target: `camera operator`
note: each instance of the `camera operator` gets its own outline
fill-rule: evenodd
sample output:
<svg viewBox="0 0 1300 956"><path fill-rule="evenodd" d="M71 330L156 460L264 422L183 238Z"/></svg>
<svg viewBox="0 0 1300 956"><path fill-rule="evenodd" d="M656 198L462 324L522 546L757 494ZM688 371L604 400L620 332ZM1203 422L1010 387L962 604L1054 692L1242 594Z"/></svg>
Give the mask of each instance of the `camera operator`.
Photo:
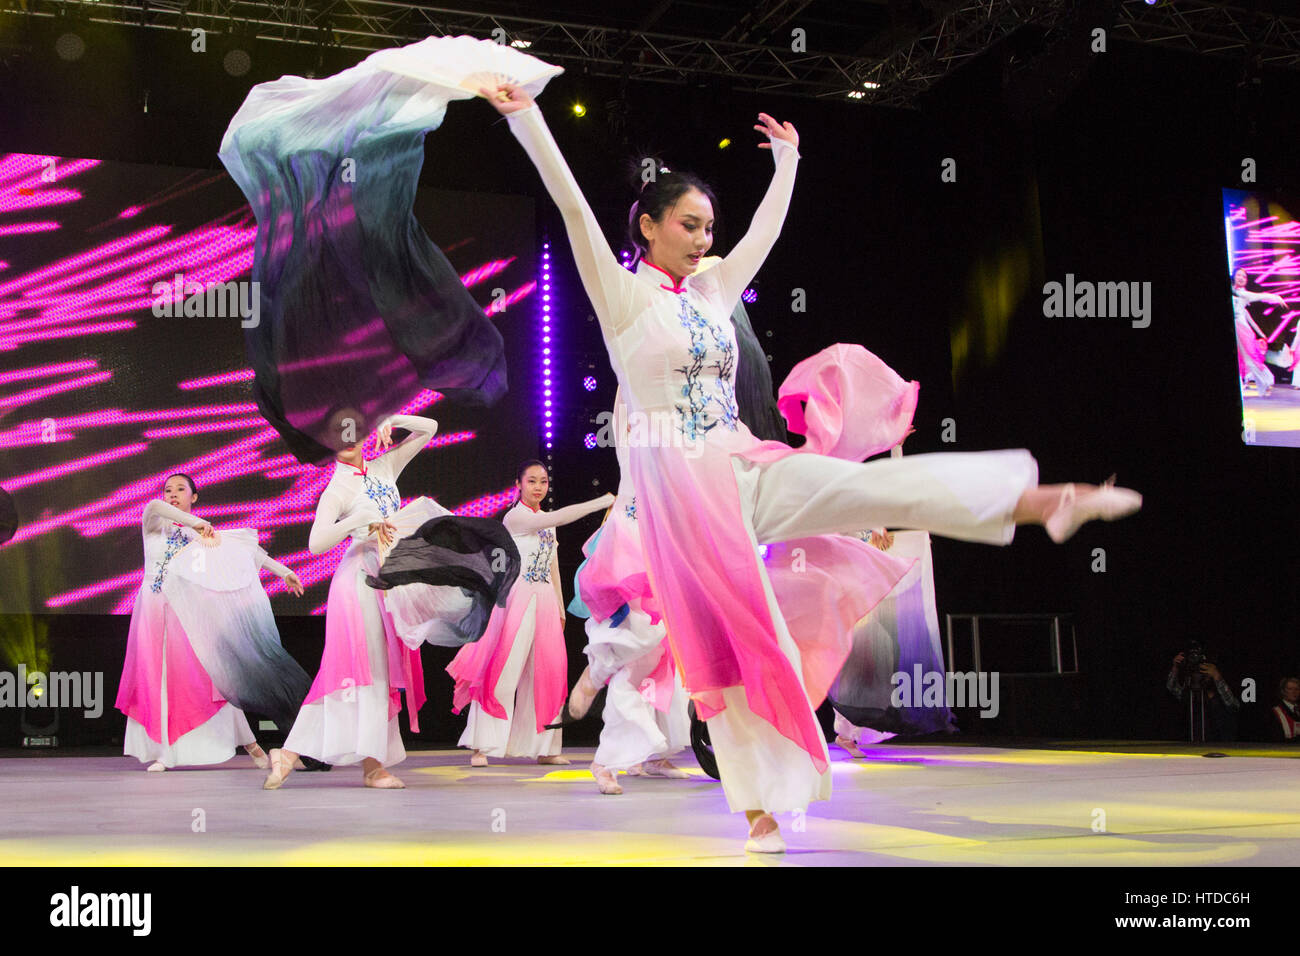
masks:
<svg viewBox="0 0 1300 956"><path fill-rule="evenodd" d="M1280 702L1271 709L1276 722L1273 727L1274 739L1293 744L1300 744L1300 677L1286 677L1280 683L1279 688Z"/></svg>
<svg viewBox="0 0 1300 956"><path fill-rule="evenodd" d="M1215 664L1208 660L1204 650L1198 642L1193 642L1189 649L1176 655L1166 682L1167 689L1179 701L1187 700L1189 709L1189 739L1194 742L1207 741L1230 741L1236 738L1236 717L1240 704Z"/></svg>

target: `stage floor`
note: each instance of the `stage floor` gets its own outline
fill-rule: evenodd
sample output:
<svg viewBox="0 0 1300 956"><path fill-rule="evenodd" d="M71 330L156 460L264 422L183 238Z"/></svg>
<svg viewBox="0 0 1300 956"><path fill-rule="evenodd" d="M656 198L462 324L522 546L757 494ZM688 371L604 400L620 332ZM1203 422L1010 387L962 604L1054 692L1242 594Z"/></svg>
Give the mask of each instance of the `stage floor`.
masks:
<svg viewBox="0 0 1300 956"><path fill-rule="evenodd" d="M1022 865L1117 866L1293 865L1300 856L1300 760L1247 754L1288 752L1216 745L1233 754L1220 760L1199 755L1208 748L1174 744L1073 744L1074 749L1020 749L947 743L872 746L866 759L854 759L832 746L834 793L831 802L815 804L805 818L780 815L789 851L785 856L745 855L743 816L728 816L720 785L702 774L687 754L679 763L693 771L691 780L621 777L623 796L598 795L587 768L592 750L567 750L572 767L545 767L524 761L496 762L488 769L471 769L465 751L414 751L396 771L408 785L405 791L364 790L357 767L294 774L279 792L261 791L262 775L244 755L217 767L149 774L133 759L62 751L0 758L0 866L173 865L771 865L802 866Z"/></svg>

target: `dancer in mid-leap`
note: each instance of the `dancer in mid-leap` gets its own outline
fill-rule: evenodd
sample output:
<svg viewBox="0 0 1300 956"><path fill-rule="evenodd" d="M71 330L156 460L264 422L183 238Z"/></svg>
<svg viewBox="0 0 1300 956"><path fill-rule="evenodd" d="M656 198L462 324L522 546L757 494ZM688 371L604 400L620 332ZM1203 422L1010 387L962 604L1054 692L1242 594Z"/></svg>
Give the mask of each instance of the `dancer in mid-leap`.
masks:
<svg viewBox="0 0 1300 956"><path fill-rule="evenodd" d="M564 603L558 566L556 529L613 504L614 496L608 495L548 512L540 510L551 484L548 470L539 460L525 462L517 472L518 501L502 519L519 550L521 571L503 607L495 608L482 639L463 648L446 669L455 681L453 712L469 707L467 725L458 745L471 749L471 766L486 767L489 757L533 757L543 764L569 764L561 754L561 731L545 729L558 715L567 690L567 656L564 638Z"/></svg>
<svg viewBox="0 0 1300 956"><path fill-rule="evenodd" d="M191 511L199 497L194 479L178 472L165 480L162 499L150 500L141 516L145 558L144 576L132 613L125 660L116 705L127 717L124 752L148 764L148 771L225 762L242 745L260 769L268 766L268 757L258 745L241 706L287 724L309 687L310 678L282 648L268 601L257 574L264 567L281 578L289 592L300 596L304 591L296 574L258 548L256 532L244 529L219 532Z"/></svg>
<svg viewBox="0 0 1300 956"><path fill-rule="evenodd" d="M727 317L777 238L793 189L799 139L793 126L760 113L758 126L776 162L775 177L747 233L717 267L695 277L699 261L711 245L714 204L707 187L692 177L662 171L644 184L632 222L634 239L645 251L633 274L618 263L528 91L509 83L480 91L508 120L563 216L581 279L594 307L624 399L632 412L673 422L673 441L631 446L630 462L639 502L644 502L643 547L651 580L685 684L708 724L729 806L750 819L748 849L778 853L785 848L772 812L800 809L830 794L829 758L813 708L844 658L849 628L906 573L903 562L862 579L848 552L822 536L872 527L912 527L973 541L1006 544L1019 523L1045 524L1053 540L1063 541L1090 517L1116 518L1141 506L1137 493L1105 486L1038 486L1036 461L1025 451L929 455L860 464L757 440L739 420L734 393L736 342ZM815 609L796 607L775 590L755 545L766 542L798 542L809 569L855 583L861 600L842 602L843 639L828 647L825 629L802 629L805 622L825 623ZM910 408L893 423L904 429L911 419ZM854 405L850 401L845 429L854 428ZM878 391L881 380L871 377L861 388Z"/></svg>

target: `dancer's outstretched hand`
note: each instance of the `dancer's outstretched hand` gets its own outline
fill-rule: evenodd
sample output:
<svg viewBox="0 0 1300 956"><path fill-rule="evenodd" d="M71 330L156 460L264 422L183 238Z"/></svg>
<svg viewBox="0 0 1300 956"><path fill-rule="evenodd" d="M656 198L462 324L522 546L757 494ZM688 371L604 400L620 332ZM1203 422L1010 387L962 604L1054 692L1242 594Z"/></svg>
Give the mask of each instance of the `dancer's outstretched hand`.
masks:
<svg viewBox="0 0 1300 956"><path fill-rule="evenodd" d="M304 589L300 578L292 571L282 579L287 591L293 595L299 597L303 595Z"/></svg>
<svg viewBox="0 0 1300 956"><path fill-rule="evenodd" d="M797 149L799 142L799 136L790 122L780 123L767 113L758 113L759 123L754 126L755 130L768 135L771 140L783 140L789 143ZM771 141L758 144L759 148L772 149Z"/></svg>
<svg viewBox="0 0 1300 956"><path fill-rule="evenodd" d="M382 454L392 446L392 431L393 427L390 422L385 421L376 429L376 450Z"/></svg>
<svg viewBox="0 0 1300 956"><path fill-rule="evenodd" d="M530 108L535 105L535 101L523 88L513 84L501 83L494 89L487 87L480 87L480 94L485 97L500 114L506 115Z"/></svg>

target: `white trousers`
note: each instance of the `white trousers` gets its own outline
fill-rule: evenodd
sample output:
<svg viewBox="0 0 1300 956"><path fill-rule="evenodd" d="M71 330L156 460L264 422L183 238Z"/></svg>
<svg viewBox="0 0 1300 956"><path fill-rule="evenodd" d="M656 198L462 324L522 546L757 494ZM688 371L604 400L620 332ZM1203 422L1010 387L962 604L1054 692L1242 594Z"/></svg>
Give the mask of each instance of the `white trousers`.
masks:
<svg viewBox="0 0 1300 956"><path fill-rule="evenodd" d="M534 596L525 612L512 644L511 651L495 689L495 696L506 711L506 719L497 718L488 714L475 702L469 706L466 728L457 745L480 751L490 757L523 757L530 758L559 755L562 745L562 731L558 729L537 732L535 721L533 647L538 599ZM548 722L558 717L557 713Z"/></svg>
<svg viewBox="0 0 1300 956"><path fill-rule="evenodd" d="M1013 511L1022 494L1037 485L1037 464L1026 450L969 453L941 453L856 463L804 453L761 466L733 458L741 502L779 646L798 675L802 672L798 647L790 636L757 551L757 545L819 534L849 533L872 528L927 530L947 537L993 544L1008 544L1014 533ZM743 686L723 689L725 709L707 721L728 807L734 812L759 809L774 812L804 810L811 801L830 799L830 772L818 773L808 753L748 709ZM823 741L822 757L830 761Z"/></svg>

